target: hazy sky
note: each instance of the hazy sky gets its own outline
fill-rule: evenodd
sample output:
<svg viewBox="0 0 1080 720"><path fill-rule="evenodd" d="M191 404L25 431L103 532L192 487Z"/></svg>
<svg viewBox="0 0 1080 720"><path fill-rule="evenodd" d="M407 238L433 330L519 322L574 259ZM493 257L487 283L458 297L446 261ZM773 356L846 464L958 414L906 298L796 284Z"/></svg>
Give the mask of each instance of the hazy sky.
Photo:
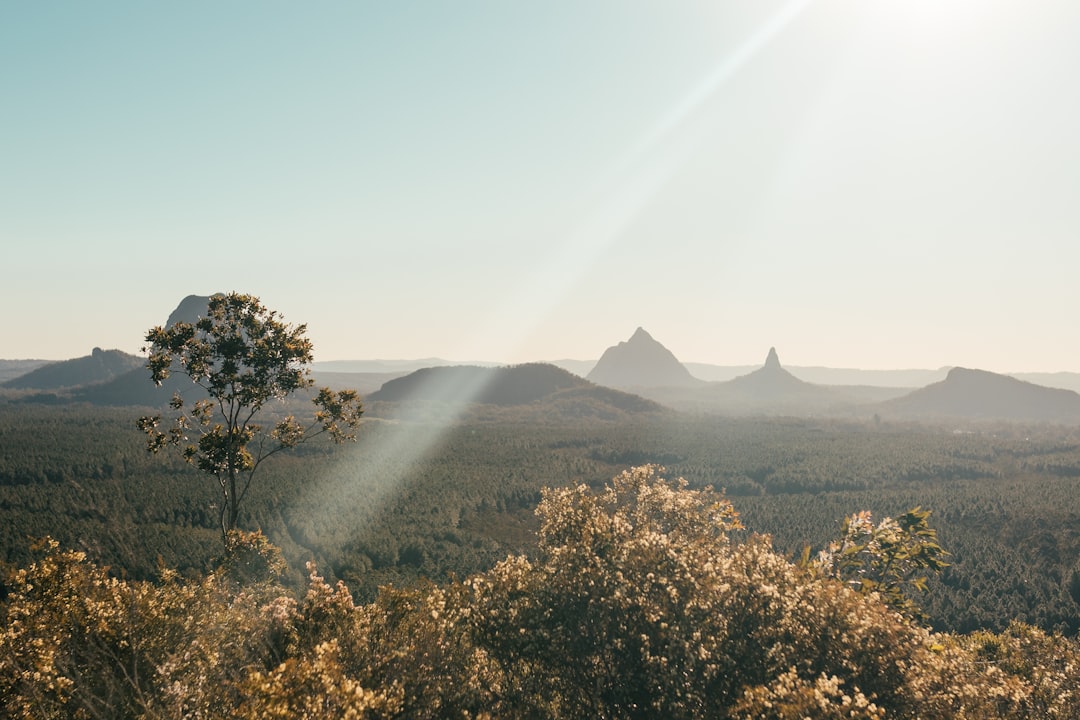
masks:
<svg viewBox="0 0 1080 720"><path fill-rule="evenodd" d="M185 295L234 290L254 293L293 322L307 322L318 360L429 357L507 361L595 357L642 326L685 362L760 363L774 344L785 364L877 368L967 366L999 371L1080 370L1080 3L977 0L445 2L79 2L0 4L0 358L86 356L94 345L137 352L146 329L163 321Z"/></svg>

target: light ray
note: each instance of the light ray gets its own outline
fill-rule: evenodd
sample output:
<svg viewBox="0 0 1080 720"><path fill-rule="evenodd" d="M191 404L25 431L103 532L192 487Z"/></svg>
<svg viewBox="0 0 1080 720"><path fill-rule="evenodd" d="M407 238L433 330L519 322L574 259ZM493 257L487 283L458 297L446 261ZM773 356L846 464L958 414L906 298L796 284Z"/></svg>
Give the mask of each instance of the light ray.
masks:
<svg viewBox="0 0 1080 720"><path fill-rule="evenodd" d="M647 132L623 153L595 185L597 199L589 205L590 209L567 233L548 258L512 296L504 300L490 318L474 331L474 337L501 337L504 357L515 357L529 334L582 277L599 264L606 253L675 175L695 149L693 137L682 137L680 132L728 82L810 6L812 0L789 0L752 32L724 58Z"/></svg>
<svg viewBox="0 0 1080 720"><path fill-rule="evenodd" d="M567 231L550 256L511 297L503 299L488 320L472 330L475 337L499 337L505 357L514 357L533 328L539 325L571 287L593 268L682 166L693 148L692 144L671 142L679 130L715 96L719 90L798 16L812 0L790 0L745 39L650 129L621 155L598 184L597 198L580 220ZM479 380L454 389L441 385L429 388L442 409L436 422L401 422L391 434L380 433L385 444L377 449L365 446L373 456L347 461L355 464L313 484L312 493L341 499L334 506L371 517L391 502L412 466L439 448L449 429L486 388L486 381ZM361 500L356 489L341 485L360 472L366 496Z"/></svg>
<svg viewBox="0 0 1080 720"><path fill-rule="evenodd" d="M732 78L755 56L806 9L812 0L790 0L751 34L715 67L712 71L665 114L660 121L624 154L613 171L616 176L624 175L669 138L709 101L715 96L720 88Z"/></svg>

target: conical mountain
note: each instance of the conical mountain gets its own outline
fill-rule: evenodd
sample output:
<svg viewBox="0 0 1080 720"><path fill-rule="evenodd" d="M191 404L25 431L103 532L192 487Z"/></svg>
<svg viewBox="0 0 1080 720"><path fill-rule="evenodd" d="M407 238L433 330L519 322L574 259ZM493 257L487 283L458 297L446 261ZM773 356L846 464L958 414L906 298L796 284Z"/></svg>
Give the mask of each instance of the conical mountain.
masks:
<svg viewBox="0 0 1080 720"><path fill-rule="evenodd" d="M838 407L852 404L851 400L835 389L802 381L783 368L775 348L770 348L764 364L756 370L727 381L702 383L688 387L645 388L637 391L646 397L679 410L734 415L804 415L831 412Z"/></svg>
<svg viewBox="0 0 1080 720"><path fill-rule="evenodd" d="M608 348L587 376L588 380L599 385L616 388L684 387L702 385L701 381L691 375L670 350L654 339L640 326L629 340Z"/></svg>
<svg viewBox="0 0 1080 720"><path fill-rule="evenodd" d="M735 378L727 383L730 389L756 399L769 401L780 400L804 400L811 396L820 396L825 389L797 378L781 366L775 347L770 347L764 366L746 375Z"/></svg>

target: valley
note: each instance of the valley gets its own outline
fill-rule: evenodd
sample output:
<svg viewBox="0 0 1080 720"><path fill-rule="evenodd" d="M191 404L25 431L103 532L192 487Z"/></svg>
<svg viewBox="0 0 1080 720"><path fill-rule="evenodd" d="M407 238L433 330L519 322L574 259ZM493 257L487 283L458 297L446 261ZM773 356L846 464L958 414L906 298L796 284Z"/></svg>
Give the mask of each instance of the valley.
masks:
<svg viewBox="0 0 1080 720"><path fill-rule="evenodd" d="M920 600L939 629L1003 628L1015 617L1043 627L1074 633L1080 626L1080 557L1080 432L1076 428L1001 423L960 429L952 425L785 418L740 419L665 413L577 417L542 403L513 406L477 405L447 424L380 416L385 404L375 402L355 445L310 447L268 463L242 514L242 526L261 529L285 552L297 584L308 559L367 599L382 585L462 577L487 569L511 552L531 552L537 521L533 514L542 488L582 484L597 488L628 467L655 462L696 487L724 488L750 533L769 533L778 549L796 558L806 544L816 551L838 535L842 518L864 509L883 517L919 505L930 510L951 565ZM49 535L132 578L154 578L159 560L186 573L204 572L221 550L210 483L189 465L148 455L134 426L132 409L4 404L0 406L0 545L5 563L26 563L30 538Z"/></svg>
<svg viewBox="0 0 1080 720"><path fill-rule="evenodd" d="M1077 632L1080 620L1080 394L991 373L954 367L923 387L807 383L785 368L772 348L762 365L725 380L701 380L642 328L608 351L583 377L550 363L456 365L442 361L362 361L316 366L315 379L336 388L360 388L366 409L355 445L301 447L268 463L241 511L241 527L262 529L289 561L296 585L309 559L368 599L383 585L464 577L490 568L509 553L531 553L538 524L533 512L544 488L583 484L596 489L629 467L655 463L695 487L723 488L748 527L745 535L768 534L776 548L795 559L807 547L815 553L838 535L842 518L862 510L893 516L918 505L928 509L952 563L921 599L935 628L947 630L1002 629L1017 618L1048 630ZM209 481L188 464L147 454L134 420L184 387L177 375L155 389L137 357L96 349L90 357L33 366L0 387L0 559L14 566L27 562L31 538L49 535L132 578L153 578L160 562L192 575L207 571L220 553L216 503ZM170 319L198 316L201 297L179 306ZM276 416L302 409L308 400L299 396L271 411ZM935 377L908 372L908 382Z"/></svg>

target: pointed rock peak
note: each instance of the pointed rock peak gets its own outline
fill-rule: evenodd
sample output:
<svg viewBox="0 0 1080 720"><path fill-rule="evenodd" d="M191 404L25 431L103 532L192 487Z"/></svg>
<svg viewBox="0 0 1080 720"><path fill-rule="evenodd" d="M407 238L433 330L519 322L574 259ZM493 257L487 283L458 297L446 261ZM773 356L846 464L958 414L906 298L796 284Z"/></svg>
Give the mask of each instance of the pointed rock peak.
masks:
<svg viewBox="0 0 1080 720"><path fill-rule="evenodd" d="M771 347L768 354L764 367L768 369L781 369L781 367L775 347Z"/></svg>
<svg viewBox="0 0 1080 720"><path fill-rule="evenodd" d="M606 350L586 378L592 382L614 388L673 387L690 386L699 383L671 352L639 326L628 341L622 341Z"/></svg>

